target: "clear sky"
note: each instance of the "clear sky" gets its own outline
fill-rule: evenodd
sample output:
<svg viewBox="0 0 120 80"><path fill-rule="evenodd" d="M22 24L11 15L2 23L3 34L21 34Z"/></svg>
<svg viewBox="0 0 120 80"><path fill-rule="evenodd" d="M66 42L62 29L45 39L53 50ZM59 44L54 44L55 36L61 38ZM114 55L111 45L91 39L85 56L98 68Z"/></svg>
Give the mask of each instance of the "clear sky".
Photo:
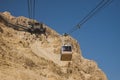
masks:
<svg viewBox="0 0 120 80"><path fill-rule="evenodd" d="M108 78L108 80L120 80L120 35L120 0L113 0L113 2L108 6L103 9L99 12L92 18L85 23L81 28L82 29L78 30L71 35L76 39L77 39L80 44L82 52L82 55L86 58L93 60L97 62L99 67L105 72ZM98 4L101 0L36 0L35 13L35 19L46 24L61 34L66 32L72 29L72 27L76 25L86 14ZM24 16L28 17L28 13L27 0L0 0L0 12L8 11L11 12L12 15L17 16Z"/></svg>

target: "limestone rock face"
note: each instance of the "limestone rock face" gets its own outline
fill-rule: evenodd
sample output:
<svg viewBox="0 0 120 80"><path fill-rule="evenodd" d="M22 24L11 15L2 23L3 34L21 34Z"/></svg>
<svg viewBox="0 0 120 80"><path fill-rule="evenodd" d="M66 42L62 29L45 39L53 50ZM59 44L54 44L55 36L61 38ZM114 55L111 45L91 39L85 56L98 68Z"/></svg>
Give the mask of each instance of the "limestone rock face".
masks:
<svg viewBox="0 0 120 80"><path fill-rule="evenodd" d="M70 61L61 61L60 59L61 47L63 42L62 41L64 37L46 25L44 23L44 27L46 27L47 39L45 35L37 35L29 33L30 32L16 30L8 26L7 26L6 22L9 22L15 25L19 24L23 25L27 27L30 20L30 19L23 17L16 17L12 16L9 12L1 12L0 15L0 79L3 80L107 80L107 78L103 71L98 67L95 61L86 59L83 57L80 48L80 46L77 41L70 36L67 36L66 42L68 42L71 44L72 44L73 51L72 60Z"/></svg>

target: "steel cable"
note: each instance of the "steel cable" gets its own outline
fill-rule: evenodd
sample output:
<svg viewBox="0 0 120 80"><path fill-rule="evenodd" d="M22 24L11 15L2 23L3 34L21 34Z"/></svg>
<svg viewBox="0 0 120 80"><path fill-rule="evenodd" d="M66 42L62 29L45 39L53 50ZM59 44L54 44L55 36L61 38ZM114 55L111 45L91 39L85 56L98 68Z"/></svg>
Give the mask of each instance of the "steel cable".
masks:
<svg viewBox="0 0 120 80"><path fill-rule="evenodd" d="M102 0L99 4L88 13L77 25L73 27L71 31L68 32L69 35L73 33L75 31L79 29L80 29L80 27L84 24L90 19L99 11L105 6L109 3L110 3L110 0Z"/></svg>

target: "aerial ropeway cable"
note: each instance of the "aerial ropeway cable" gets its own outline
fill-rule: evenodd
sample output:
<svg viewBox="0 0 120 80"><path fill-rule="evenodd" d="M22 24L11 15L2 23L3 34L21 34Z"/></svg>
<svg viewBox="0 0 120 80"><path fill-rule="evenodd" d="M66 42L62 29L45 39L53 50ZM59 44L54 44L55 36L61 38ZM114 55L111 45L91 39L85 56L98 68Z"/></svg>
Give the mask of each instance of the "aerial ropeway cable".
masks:
<svg viewBox="0 0 120 80"><path fill-rule="evenodd" d="M30 19L34 19L35 17L35 0L27 0L28 8L28 15Z"/></svg>
<svg viewBox="0 0 120 80"><path fill-rule="evenodd" d="M113 1L111 0L101 0L103 1L99 2L99 4L88 13L81 21L70 30L67 34L69 35L76 31L76 30L80 29L83 24L84 24L90 19L98 12L107 5L111 3Z"/></svg>

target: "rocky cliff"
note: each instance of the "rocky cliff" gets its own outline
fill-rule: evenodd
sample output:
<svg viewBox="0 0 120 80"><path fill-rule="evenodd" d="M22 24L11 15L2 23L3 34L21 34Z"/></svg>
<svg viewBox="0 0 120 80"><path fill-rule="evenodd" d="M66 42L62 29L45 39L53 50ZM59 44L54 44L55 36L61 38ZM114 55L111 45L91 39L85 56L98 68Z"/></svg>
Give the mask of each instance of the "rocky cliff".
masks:
<svg viewBox="0 0 120 80"><path fill-rule="evenodd" d="M45 35L38 35L32 34L26 31L22 30L17 30L13 28L17 27L18 29L18 25L23 25L24 27L28 27L28 22L33 21L29 19L22 16L20 17L16 17L12 16L9 12L1 12L0 15L0 80L107 80L107 78L103 71L98 67L95 61L86 59L83 57L80 48L80 46L75 39L74 40L71 36L67 36L67 43L68 41L71 45L72 44L73 51L72 60L70 61L61 61L60 58L61 48L63 36L59 34L55 31L46 25L44 24L45 29L46 27L47 39ZM8 25L8 23L12 23L14 25L10 26Z"/></svg>

